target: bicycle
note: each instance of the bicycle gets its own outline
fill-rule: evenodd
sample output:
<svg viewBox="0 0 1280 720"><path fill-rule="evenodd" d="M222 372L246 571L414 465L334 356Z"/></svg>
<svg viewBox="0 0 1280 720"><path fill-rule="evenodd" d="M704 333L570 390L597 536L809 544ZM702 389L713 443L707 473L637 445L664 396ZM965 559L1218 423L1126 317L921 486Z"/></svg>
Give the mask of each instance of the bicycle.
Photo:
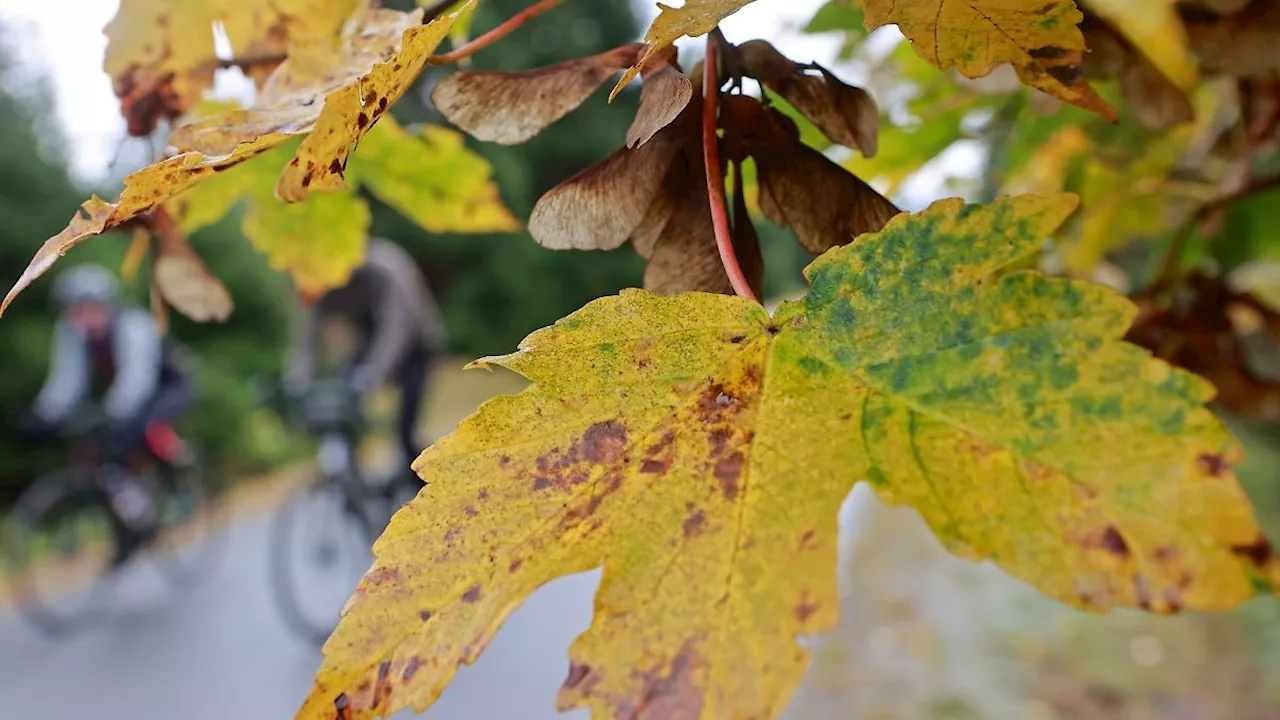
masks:
<svg viewBox="0 0 1280 720"><path fill-rule="evenodd" d="M166 422L149 425L144 446L128 464L128 471L104 464L108 422L106 416L87 408L74 414L70 423L38 433L20 427L21 435L70 440L70 464L35 480L18 497L3 528L3 558L7 577L17 600L17 610L33 627L51 637L64 636L101 619L108 609L110 592L119 572L136 557L150 550L162 574L176 591L189 588L205 566L214 547L205 536L210 492L199 450L193 442L180 438ZM117 509L117 503L150 502L156 533L140 542Z"/></svg>
<svg viewBox="0 0 1280 720"><path fill-rule="evenodd" d="M341 608L372 561L371 547L382 527L403 501L398 492L404 485L393 481L376 488L368 483L360 466L357 449L368 428L359 395L340 379L313 383L304 394L293 396L259 381L259 397L282 417L300 424L318 439L317 463L320 477L299 490L278 512L272 525L269 573L274 595L287 625L305 639L321 645L336 625ZM302 577L303 571L333 571L333 576L319 581Z"/></svg>

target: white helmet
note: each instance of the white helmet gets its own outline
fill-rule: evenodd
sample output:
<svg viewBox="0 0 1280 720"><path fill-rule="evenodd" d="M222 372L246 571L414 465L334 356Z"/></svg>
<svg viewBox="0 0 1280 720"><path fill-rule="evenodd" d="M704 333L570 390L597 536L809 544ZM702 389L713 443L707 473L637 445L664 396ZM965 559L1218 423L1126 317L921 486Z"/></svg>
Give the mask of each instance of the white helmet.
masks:
<svg viewBox="0 0 1280 720"><path fill-rule="evenodd" d="M79 265L61 273L55 282L54 295L56 302L64 308L87 301L110 305L115 303L119 296L119 285L114 275L104 268L96 265Z"/></svg>

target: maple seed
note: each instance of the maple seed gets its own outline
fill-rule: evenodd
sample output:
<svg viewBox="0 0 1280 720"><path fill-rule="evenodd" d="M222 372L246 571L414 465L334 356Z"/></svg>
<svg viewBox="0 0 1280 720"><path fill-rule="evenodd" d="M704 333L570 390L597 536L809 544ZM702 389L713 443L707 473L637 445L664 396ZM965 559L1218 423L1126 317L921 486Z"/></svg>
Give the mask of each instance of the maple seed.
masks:
<svg viewBox="0 0 1280 720"><path fill-rule="evenodd" d="M631 44L593 56L522 72L477 71L453 73L438 84L432 92L432 102L448 120L479 140L511 145L526 142L579 106L607 79L633 63L642 46Z"/></svg>

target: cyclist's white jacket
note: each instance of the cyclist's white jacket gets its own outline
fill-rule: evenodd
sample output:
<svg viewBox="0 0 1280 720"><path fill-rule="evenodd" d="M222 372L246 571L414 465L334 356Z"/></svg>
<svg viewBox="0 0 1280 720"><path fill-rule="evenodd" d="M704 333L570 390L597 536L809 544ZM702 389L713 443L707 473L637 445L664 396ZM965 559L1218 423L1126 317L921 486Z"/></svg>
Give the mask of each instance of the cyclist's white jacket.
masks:
<svg viewBox="0 0 1280 720"><path fill-rule="evenodd" d="M119 310L114 319L111 339L114 363L114 375L104 398L103 409L113 419L122 420L134 417L141 412L158 390L164 363L164 342L151 314L139 309L128 308ZM92 371L88 337L64 317L59 319L55 327L53 348L48 377L35 402L35 413L42 419L51 422L61 420L82 401L89 390Z"/></svg>

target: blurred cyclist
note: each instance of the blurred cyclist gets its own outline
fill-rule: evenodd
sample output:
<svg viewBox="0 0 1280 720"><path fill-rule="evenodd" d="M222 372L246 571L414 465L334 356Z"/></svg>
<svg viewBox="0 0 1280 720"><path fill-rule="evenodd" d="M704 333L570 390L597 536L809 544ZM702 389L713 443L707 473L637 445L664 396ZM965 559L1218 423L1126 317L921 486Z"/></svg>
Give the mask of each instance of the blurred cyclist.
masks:
<svg viewBox="0 0 1280 720"><path fill-rule="evenodd" d="M107 423L107 462L100 479L123 523L120 562L155 533L155 516L150 490L127 471L128 461L148 443L164 458L165 449L158 446L167 439L171 451L174 439L167 434L170 425L191 403L190 385L173 348L163 339L150 313L122 305L117 281L110 272L98 266L82 265L60 274L53 291L62 313L55 326L50 372L32 410L38 421L50 429L67 422L83 400L97 389L102 391L102 407Z"/></svg>
<svg viewBox="0 0 1280 720"><path fill-rule="evenodd" d="M416 485L421 483L407 469L423 448L415 438L415 428L423 401L429 368L443 341L443 326L438 308L415 261L403 248L385 239L370 239L365 262L355 270L346 284L325 294L307 310L300 328L298 344L285 379L290 392L299 395L314 378L317 354L320 350L321 326L334 319L354 331L356 341L343 364L343 376L353 390L363 396L390 380L400 388L400 405L396 429L405 472L397 476Z"/></svg>

